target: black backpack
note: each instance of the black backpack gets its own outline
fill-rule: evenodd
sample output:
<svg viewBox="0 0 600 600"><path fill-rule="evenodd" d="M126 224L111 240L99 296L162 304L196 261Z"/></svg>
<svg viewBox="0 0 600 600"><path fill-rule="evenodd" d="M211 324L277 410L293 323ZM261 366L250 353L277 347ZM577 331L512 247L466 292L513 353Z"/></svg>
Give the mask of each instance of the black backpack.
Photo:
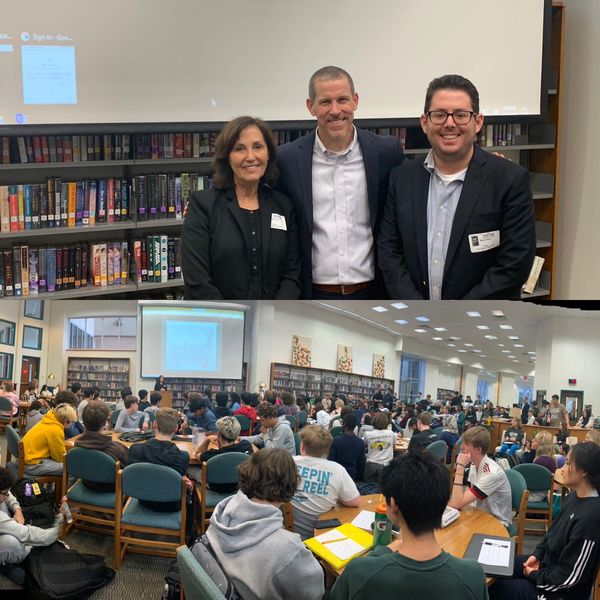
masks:
<svg viewBox="0 0 600 600"><path fill-rule="evenodd" d="M87 554L82 554L68 547L64 542L58 540L51 545L44 547L34 547L23 564L27 574L25 586L29 591L39 590L35 598L42 598L66 600L85 600L96 590L104 586L114 578L116 572L106 565L103 556Z"/></svg>
<svg viewBox="0 0 600 600"><path fill-rule="evenodd" d="M19 503L25 519L25 523L43 528L47 528L52 526L54 522L54 502L53 495L48 493L40 483L33 479L22 479L14 485L11 491Z"/></svg>

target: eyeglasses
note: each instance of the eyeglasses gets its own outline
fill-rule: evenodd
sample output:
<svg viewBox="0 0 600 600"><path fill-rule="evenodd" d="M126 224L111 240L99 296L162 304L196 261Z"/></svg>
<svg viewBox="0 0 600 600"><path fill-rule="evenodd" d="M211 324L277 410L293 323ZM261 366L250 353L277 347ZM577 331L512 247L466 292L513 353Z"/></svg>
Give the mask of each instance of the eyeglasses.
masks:
<svg viewBox="0 0 600 600"><path fill-rule="evenodd" d="M444 110L435 110L433 111L429 111L426 115L433 124L443 125L447 120L451 115L456 125L467 125L477 113L471 111L461 110L450 113Z"/></svg>

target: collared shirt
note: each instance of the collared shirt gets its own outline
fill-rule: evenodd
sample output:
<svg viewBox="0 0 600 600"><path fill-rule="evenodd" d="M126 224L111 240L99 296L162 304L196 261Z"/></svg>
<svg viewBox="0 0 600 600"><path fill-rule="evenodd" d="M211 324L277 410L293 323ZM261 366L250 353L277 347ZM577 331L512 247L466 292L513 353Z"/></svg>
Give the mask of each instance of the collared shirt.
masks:
<svg viewBox="0 0 600 600"><path fill-rule="evenodd" d="M430 151L424 162L424 167L430 172L427 212L427 233L428 269L430 296L430 300L441 300L441 295L445 262L455 213L460 197L467 169L451 175L442 174L435 166L434 151Z"/></svg>
<svg viewBox="0 0 600 600"><path fill-rule="evenodd" d="M356 129L354 129L354 137L350 146L340 153L327 150L316 133L313 151L312 174L313 207L312 270L313 282L321 284L336 284L347 285L374 280L374 242L371 228L365 167Z"/></svg>

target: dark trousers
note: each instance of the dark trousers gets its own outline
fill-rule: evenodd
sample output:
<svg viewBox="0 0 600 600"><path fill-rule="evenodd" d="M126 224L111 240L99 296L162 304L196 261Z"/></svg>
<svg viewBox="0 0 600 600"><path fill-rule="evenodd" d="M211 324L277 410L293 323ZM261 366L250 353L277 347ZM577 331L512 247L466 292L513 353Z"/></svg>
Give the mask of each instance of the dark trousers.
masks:
<svg viewBox="0 0 600 600"><path fill-rule="evenodd" d="M517 555L515 558L513 578L509 579L497 579L493 585L489 588L489 594L490 600L537 600L538 597L535 585L529 579L525 578L523 571L523 564L530 555Z"/></svg>

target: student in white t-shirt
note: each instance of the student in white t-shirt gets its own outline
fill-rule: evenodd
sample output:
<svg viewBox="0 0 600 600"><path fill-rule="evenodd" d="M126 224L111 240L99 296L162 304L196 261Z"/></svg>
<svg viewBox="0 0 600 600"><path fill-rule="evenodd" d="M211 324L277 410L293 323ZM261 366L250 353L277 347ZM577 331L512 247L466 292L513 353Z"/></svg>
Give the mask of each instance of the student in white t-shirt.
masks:
<svg viewBox="0 0 600 600"><path fill-rule="evenodd" d="M297 490L291 502L294 516L294 531L300 534L303 540L314 536L314 523L321 515L335 506L337 502L347 506L358 507L360 503L360 496L356 485L343 466L326 458L333 440L329 431L317 425L307 425L301 431L301 456L293 456L300 479Z"/></svg>
<svg viewBox="0 0 600 600"><path fill-rule="evenodd" d="M390 421L388 413L378 413L374 418L373 422L374 430L365 432L364 437L367 450L365 477L365 482L377 482L380 471L393 460L393 450L396 439L396 435L392 430L388 428Z"/></svg>
<svg viewBox="0 0 600 600"><path fill-rule="evenodd" d="M487 456L490 443L490 435L487 429L480 426L476 426L467 430L462 436L461 453L457 456L456 465L456 470L450 506L460 509L474 502L476 507L488 512L497 518L507 527L512 523L512 501L510 484L504 470L492 459ZM471 464L469 473L467 490L463 491L463 482L465 467Z"/></svg>

